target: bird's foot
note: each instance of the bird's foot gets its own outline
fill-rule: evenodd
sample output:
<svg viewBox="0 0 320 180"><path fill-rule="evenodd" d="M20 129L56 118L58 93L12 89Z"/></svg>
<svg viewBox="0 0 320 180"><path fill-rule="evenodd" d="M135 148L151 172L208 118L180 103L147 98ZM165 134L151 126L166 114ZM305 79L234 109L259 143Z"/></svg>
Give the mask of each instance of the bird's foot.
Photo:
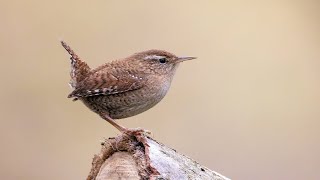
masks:
<svg viewBox="0 0 320 180"><path fill-rule="evenodd" d="M150 135L151 133L151 131L140 128L126 128L121 131L125 134L130 135L128 136L133 136L146 135Z"/></svg>

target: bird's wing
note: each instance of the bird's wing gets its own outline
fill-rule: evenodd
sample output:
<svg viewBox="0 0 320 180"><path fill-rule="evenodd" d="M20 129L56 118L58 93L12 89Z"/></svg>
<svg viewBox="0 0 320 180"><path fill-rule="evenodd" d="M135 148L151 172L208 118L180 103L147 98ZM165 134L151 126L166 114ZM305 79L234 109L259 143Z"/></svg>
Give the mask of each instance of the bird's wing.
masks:
<svg viewBox="0 0 320 180"><path fill-rule="evenodd" d="M141 88L145 85L146 79L141 73L129 69L115 68L109 68L108 70L104 70L92 73L87 78L82 81L79 85L67 98L73 98L93 96L100 95L109 95L121 93L134 90Z"/></svg>

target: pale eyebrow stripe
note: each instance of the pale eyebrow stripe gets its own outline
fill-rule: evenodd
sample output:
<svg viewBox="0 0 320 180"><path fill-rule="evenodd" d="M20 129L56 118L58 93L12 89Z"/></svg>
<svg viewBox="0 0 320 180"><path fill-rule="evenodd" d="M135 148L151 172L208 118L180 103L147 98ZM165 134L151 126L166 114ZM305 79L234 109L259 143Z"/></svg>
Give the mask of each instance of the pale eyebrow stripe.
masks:
<svg viewBox="0 0 320 180"><path fill-rule="evenodd" d="M160 59L165 57L163 56L154 55L150 55L148 57L147 55L144 59L146 60L151 59Z"/></svg>

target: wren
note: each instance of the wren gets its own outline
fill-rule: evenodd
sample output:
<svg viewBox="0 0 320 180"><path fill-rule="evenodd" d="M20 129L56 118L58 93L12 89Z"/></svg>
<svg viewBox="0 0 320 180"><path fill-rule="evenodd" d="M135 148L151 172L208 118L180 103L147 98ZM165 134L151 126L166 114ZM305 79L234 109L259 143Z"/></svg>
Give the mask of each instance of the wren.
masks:
<svg viewBox="0 0 320 180"><path fill-rule="evenodd" d="M129 133L133 131L118 124L113 120L130 117L141 113L151 108L161 101L168 91L174 75L180 63L187 60L195 59L195 57L179 57L166 51L160 50L148 50L134 54L126 58L113 61L102 65L92 70L65 42L61 41L62 46L67 50L70 55L71 65L71 70L70 74L71 78L70 85L74 90L67 96L75 100L80 100L89 108L122 132Z"/></svg>

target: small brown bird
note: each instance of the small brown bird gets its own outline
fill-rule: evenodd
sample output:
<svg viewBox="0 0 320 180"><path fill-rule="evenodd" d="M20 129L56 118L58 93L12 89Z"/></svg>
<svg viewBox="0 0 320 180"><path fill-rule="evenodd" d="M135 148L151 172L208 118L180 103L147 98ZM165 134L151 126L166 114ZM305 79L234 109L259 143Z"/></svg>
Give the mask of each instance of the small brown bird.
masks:
<svg viewBox="0 0 320 180"><path fill-rule="evenodd" d="M74 98L74 101L79 99L89 108L122 132L128 133L132 133L136 130L126 128L116 123L113 119L120 119L133 116L143 112L151 108L161 101L168 91L175 72L179 64L184 61L195 59L195 57L178 57L171 53L161 50L150 50L137 53L126 58L110 62L93 69L92 69L83 61L79 57L65 42L61 41L62 46L66 49L71 56L71 70L70 74L71 78L70 85L74 90L69 94L68 98Z"/></svg>

